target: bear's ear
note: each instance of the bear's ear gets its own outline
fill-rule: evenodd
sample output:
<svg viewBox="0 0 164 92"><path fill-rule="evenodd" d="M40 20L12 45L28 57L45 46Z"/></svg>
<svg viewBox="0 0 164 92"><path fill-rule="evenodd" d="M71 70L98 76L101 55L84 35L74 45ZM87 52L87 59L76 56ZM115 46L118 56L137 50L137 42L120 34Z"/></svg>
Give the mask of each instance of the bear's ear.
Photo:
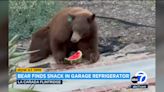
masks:
<svg viewBox="0 0 164 92"><path fill-rule="evenodd" d="M88 19L87 19L90 24L95 18L95 14L94 13L90 16L89 17Z"/></svg>
<svg viewBox="0 0 164 92"><path fill-rule="evenodd" d="M67 18L67 21L70 23L74 20L75 16L74 15L70 15L70 13Z"/></svg>

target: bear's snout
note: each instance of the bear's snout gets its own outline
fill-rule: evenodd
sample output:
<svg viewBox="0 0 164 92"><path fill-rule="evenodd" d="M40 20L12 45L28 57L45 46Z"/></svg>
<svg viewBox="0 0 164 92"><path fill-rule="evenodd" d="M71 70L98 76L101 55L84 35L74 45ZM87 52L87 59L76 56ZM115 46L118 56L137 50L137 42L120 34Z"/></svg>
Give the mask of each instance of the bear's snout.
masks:
<svg viewBox="0 0 164 92"><path fill-rule="evenodd" d="M71 42L76 43L81 39L81 35L80 37L79 33L75 32L74 31L71 38Z"/></svg>

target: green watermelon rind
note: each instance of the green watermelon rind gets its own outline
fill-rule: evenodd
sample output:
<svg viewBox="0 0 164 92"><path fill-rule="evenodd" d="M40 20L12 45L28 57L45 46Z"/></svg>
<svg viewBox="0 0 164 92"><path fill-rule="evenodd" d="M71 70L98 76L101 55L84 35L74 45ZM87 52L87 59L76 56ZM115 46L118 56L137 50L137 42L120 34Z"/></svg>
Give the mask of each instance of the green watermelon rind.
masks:
<svg viewBox="0 0 164 92"><path fill-rule="evenodd" d="M64 59L65 63L70 64L76 63L80 63L82 59L81 58L74 60L69 60L66 58Z"/></svg>

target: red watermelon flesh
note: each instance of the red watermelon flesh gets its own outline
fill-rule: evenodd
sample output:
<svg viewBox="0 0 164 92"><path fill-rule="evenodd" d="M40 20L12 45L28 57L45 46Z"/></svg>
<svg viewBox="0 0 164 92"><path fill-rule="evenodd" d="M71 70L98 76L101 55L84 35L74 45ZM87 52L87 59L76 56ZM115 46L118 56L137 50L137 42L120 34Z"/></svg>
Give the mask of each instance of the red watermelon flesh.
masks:
<svg viewBox="0 0 164 92"><path fill-rule="evenodd" d="M66 59L71 60L75 60L81 58L82 54L83 53L79 50L71 56Z"/></svg>

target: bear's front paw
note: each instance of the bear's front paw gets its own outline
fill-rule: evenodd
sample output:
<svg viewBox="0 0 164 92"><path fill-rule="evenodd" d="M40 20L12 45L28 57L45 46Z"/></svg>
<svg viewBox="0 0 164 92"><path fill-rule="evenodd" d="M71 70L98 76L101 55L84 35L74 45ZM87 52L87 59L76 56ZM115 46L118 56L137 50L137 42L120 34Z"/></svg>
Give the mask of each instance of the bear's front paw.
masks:
<svg viewBox="0 0 164 92"><path fill-rule="evenodd" d="M98 61L99 57L99 55L94 53L91 53L90 56L90 63L94 63Z"/></svg>
<svg viewBox="0 0 164 92"><path fill-rule="evenodd" d="M61 58L61 56L55 56L54 58L57 64L63 64L64 62L64 58Z"/></svg>
<svg viewBox="0 0 164 92"><path fill-rule="evenodd" d="M53 55L54 59L55 60L57 64L63 64L64 63L64 59L65 55L64 54L59 52L58 54Z"/></svg>
<svg viewBox="0 0 164 92"><path fill-rule="evenodd" d="M64 59L55 59L56 63L59 64L64 64Z"/></svg>

